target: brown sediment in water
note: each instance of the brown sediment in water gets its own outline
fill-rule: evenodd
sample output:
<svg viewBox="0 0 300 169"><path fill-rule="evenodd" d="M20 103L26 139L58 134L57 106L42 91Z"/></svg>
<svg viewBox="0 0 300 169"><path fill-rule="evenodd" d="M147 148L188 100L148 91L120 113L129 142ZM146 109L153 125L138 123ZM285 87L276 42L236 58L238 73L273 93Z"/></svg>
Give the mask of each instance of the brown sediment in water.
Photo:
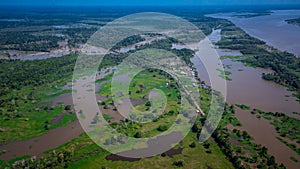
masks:
<svg viewBox="0 0 300 169"><path fill-rule="evenodd" d="M282 112L297 119L300 119L299 115L292 113L300 111L300 105L296 98L292 96L293 93L287 90L287 88L277 84L261 79L262 73L267 73L271 70L249 67L245 66L243 63L230 60L231 59L225 59L222 61L224 65L232 65L224 69L232 73L228 77L232 80L227 82L227 96L226 101L230 104L244 104L249 106L252 108L260 109L267 112ZM269 150L270 154L274 155L277 162L282 163L289 168L300 168L299 163L293 162L290 158L291 156L296 157L299 161L299 156L292 150L284 144L279 141L276 137L278 134L272 125L263 119L258 120L255 116L251 115L250 112L246 113L241 113L242 110L238 110L236 115L238 119L242 124L241 128L249 133L253 137L256 143L266 146ZM209 78L206 71L203 67L200 60L196 58L192 58L191 60L196 68L202 81L203 80L209 85ZM221 52L217 49L220 55L233 56L238 55L237 51L233 51L233 54L229 49L224 52L224 48ZM213 36L218 36L211 39L219 39L221 33L217 32L213 34ZM236 128L232 126L228 126L228 128Z"/></svg>
<svg viewBox="0 0 300 169"><path fill-rule="evenodd" d="M282 112L290 116L295 118L300 119L299 115L292 113L300 111L300 105L296 98L292 96L293 92L287 90L287 88L278 84L262 79L262 74L270 72L270 70L263 69L259 68L255 68L244 66L244 64L240 62L236 62L229 59L223 60L223 64L232 66L224 69L232 73L228 76L231 80L226 82L227 88L227 92L226 101L230 104L244 104L254 108L269 112ZM202 80L209 84L209 78L200 60L196 58L191 59L197 69ZM244 71L238 71L242 69ZM285 97L290 96L292 97Z"/></svg>
<svg viewBox="0 0 300 169"><path fill-rule="evenodd" d="M242 144L237 140L235 138L229 137L229 142L233 145L237 146L241 146Z"/></svg>
<svg viewBox="0 0 300 169"><path fill-rule="evenodd" d="M165 152L166 155L170 157L172 157L176 155L181 154L183 150L183 148L179 148L175 149L173 148Z"/></svg>
<svg viewBox="0 0 300 169"><path fill-rule="evenodd" d="M149 140L147 142L147 146L146 148L134 149L129 150L118 153L117 154L117 155L129 157L150 157L157 154L161 154L163 152L168 152L170 156L173 156L177 154L175 153L180 153L183 151L180 148L175 150L170 150L173 149L171 145L173 145L180 142L181 141L183 137L181 133L179 132L173 132L165 135L161 135L154 138L149 138Z"/></svg>
<svg viewBox="0 0 300 169"><path fill-rule="evenodd" d="M228 103L233 104L244 104L249 106L252 108L260 109L264 111L271 112L282 112L290 116L295 118L300 119L300 116L293 113L294 112L300 112L300 105L296 97L286 97L287 95L290 96L294 93L287 90L287 88L269 81L264 80L261 78L262 74L268 72L268 70L261 69L249 67L244 66L241 62L234 62L227 60L224 62L228 62L232 64L232 68L227 70L233 73L229 76L232 80L227 82L227 87L228 91L227 98ZM238 69L242 69L245 71L238 71Z"/></svg>
<svg viewBox="0 0 300 169"><path fill-rule="evenodd" d="M276 138L277 137L279 136L274 127L266 120L261 118L261 119L256 118L255 116L250 113L250 111L246 110L237 109L235 114L236 116L243 125L237 128L239 128L243 130L245 130L253 137L255 142L264 146L268 148L270 154L274 156L277 163L282 163L288 168L300 168L300 164L299 162L297 163L291 160L290 157L294 157L299 160L300 160L300 156L294 151L288 147L286 145Z"/></svg>
<svg viewBox="0 0 300 169"><path fill-rule="evenodd" d="M26 140L20 141L14 141L9 143L5 145L0 145L0 150L5 151L5 153L0 156L0 160L9 160L19 156L27 155L40 157L46 155L44 153L46 150L53 149L65 143L70 141L74 138L78 138L80 134L85 133L80 124L79 121L74 121L66 126L59 127L51 130L44 134L43 135ZM73 104L72 93L66 93L59 96L50 99L45 103L53 103L57 106L61 106L61 104L56 104L58 102L63 102L63 105L70 105L73 110ZM114 111L111 104L108 109L104 109L103 106L99 106L101 112L108 115L112 118L111 122L118 122L124 118L118 111ZM50 124L55 124L59 122L63 119L65 113L69 113L65 111L51 121ZM146 102L144 99L138 100L130 99L133 105L140 104ZM96 95L98 99L104 101L109 98L105 96ZM108 81L104 81L96 84L96 88L100 89L101 85ZM70 83L67 83L68 87L70 87Z"/></svg>
<svg viewBox="0 0 300 169"><path fill-rule="evenodd" d="M264 111L277 112L282 112L290 116L295 118L300 119L299 115L292 113L300 111L300 105L296 98L292 96L293 92L287 90L287 88L278 84L262 79L262 73L269 73L271 70L249 67L240 62L234 61L230 59L225 59L221 61L225 65L232 65L229 67L224 67L225 70L232 73L228 76L231 80L227 82L227 92L226 101L230 104L244 104L249 106L252 108L260 109ZM196 57L191 59L197 69L200 78L208 84L210 84L210 80L204 66L201 62L201 60ZM226 49L216 49L220 56L240 56L243 55L239 52ZM220 40L221 35L219 30L214 30L212 34L208 37L214 42ZM212 62L211 65L215 65ZM290 96L292 97L285 97Z"/></svg>
<svg viewBox="0 0 300 169"><path fill-rule="evenodd" d="M106 160L115 161L125 161L132 162L141 160L143 158L132 158L121 156L115 154L111 154L105 157ZM172 157L176 155L181 154L183 149L181 148L175 149L173 148L165 152L166 155L170 157Z"/></svg>
<svg viewBox="0 0 300 169"><path fill-rule="evenodd" d="M286 51L294 54L300 58L300 50L299 46L300 42L300 27L295 25L288 24L285 20L295 18L299 18L300 14L300 10L275 10L269 15L265 15L253 17L231 17L236 13L224 13L210 14L206 16L217 18L221 18L226 19L230 21L242 29L248 34L265 42L270 46L272 46L282 51Z"/></svg>
<svg viewBox="0 0 300 169"><path fill-rule="evenodd" d="M2 155L0 155L0 159L3 160L9 160L16 157L25 155L36 156L43 156L45 151L51 149L55 148L77 137L84 132L79 123L79 121L74 121L69 124L69 125L53 129L46 133L40 136L32 138L27 140L21 141L15 141L8 143L10 144L0 146L0 150L5 150L7 152Z"/></svg>
<svg viewBox="0 0 300 169"><path fill-rule="evenodd" d="M61 122L62 118L63 120L64 114L63 112L62 114L61 114L53 119L53 120L50 121L50 124L55 124Z"/></svg>
<svg viewBox="0 0 300 169"><path fill-rule="evenodd" d="M115 154L111 154L105 157L106 160L115 161L126 161L131 162L138 161L142 158L132 158L121 156Z"/></svg>

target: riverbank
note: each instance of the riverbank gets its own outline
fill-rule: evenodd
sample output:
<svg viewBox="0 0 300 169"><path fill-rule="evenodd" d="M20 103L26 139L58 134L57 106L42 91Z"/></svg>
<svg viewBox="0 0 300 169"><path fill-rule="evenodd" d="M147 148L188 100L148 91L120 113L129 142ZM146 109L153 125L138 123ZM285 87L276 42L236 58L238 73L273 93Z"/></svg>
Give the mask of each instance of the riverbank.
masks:
<svg viewBox="0 0 300 169"><path fill-rule="evenodd" d="M288 24L285 20L299 18L300 16L300 10L275 10L269 15L258 16L252 17L237 17L232 13L224 13L210 14L205 16L216 18L220 18L229 20L237 26L243 29L246 33L267 43L267 45L271 46L278 49L282 51L286 51L294 54L299 57L300 55L300 46L299 48L300 40L300 36L296 36L300 31L300 27L296 25Z"/></svg>
<svg viewBox="0 0 300 169"><path fill-rule="evenodd" d="M286 87L262 79L262 73L269 73L271 70L266 69L249 67L240 62L243 58L248 57L237 51L225 49L219 49L217 45L212 45L217 51L224 65L224 69L231 73L227 77L231 79L227 81L227 95L226 100L230 105L237 104L243 104L248 105L252 108L260 109L269 112L282 112L289 116L300 119L299 115L294 113L300 111L300 105L297 98L293 97L293 92L289 91ZM299 155L276 138L277 134L273 126L268 123L251 116L250 112L242 112L242 110L236 110L236 117L241 123L242 127L239 128L248 132L254 139L256 143L264 145L270 150L270 154L274 155L277 162L285 164L289 168L299 167L299 163L295 163L291 158L292 157L298 159ZM200 60L195 57L191 59L198 72L200 78L208 84L210 84L210 80ZM215 30L207 37L212 41L213 44L221 40L221 29Z"/></svg>

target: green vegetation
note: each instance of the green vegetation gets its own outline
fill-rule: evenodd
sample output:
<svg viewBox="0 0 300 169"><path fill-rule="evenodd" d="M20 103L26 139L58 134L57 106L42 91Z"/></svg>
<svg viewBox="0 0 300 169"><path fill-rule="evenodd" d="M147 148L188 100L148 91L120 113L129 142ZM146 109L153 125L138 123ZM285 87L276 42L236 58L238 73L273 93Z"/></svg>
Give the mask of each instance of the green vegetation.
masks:
<svg viewBox="0 0 300 169"><path fill-rule="evenodd" d="M33 168L83 168L115 168L119 166L126 168L172 168L176 167L195 168L285 168L276 164L274 157L270 155L265 147L255 144L251 136L245 131L237 130L242 125L234 115L234 106L226 106L222 119L217 129L213 134L213 138L202 144L198 143L198 137L206 117L198 117L192 129L180 144L174 147L175 154L164 153L155 157L139 159L132 162L117 157L115 161L109 158L111 154L100 148L90 139L85 134L53 150L47 151L48 155L37 159L26 156L18 157L10 161L0 161L0 167L22 168L26 167ZM59 58L31 61L22 61L0 60L0 77L1 81L0 96L0 103L1 143L7 143L14 140L23 140L37 136L59 126L65 125L76 119L75 113L71 113L71 106L62 104L55 107L50 103L46 103L47 100L71 92L70 88L62 91L62 86L71 81L76 55L70 55ZM97 27L111 20L111 15L105 16L98 20L94 19L86 20L85 16L70 16L65 19L60 16L54 16L49 20L44 18L50 17L46 14L31 22L23 22L12 24L8 22L1 21L0 27L8 30L0 33L0 50L47 51L58 48L58 42L67 40L70 47L76 47L85 42L91 34L95 32ZM222 34L227 36L223 36L221 41L216 44L222 48L240 50L247 57L226 56L220 58L227 59L241 60L249 65L267 68L271 67L276 73L263 75L263 78L286 85L295 90L299 89L299 60L289 54L275 50L269 51L264 43L248 35L243 31L227 21L203 17L195 17L190 14L186 18L191 21L207 34L211 32L212 28L222 28ZM134 105L139 110L148 110L151 104L146 96L152 89L156 88L161 90L165 93L168 100L168 104L163 114L155 119L150 123L141 124L126 120L109 124L120 132L138 138L153 136L167 130L174 121L177 114L180 102L177 83L170 76L162 71L150 69L142 72L136 76L130 86L130 95L132 99L146 101ZM273 120L273 125L278 127L278 132L282 135L280 139L291 147L295 147L283 139L284 134L286 138L299 141L298 122L288 117L280 116ZM177 50L171 49L172 43L178 42L170 37L141 46L137 50L148 48L156 48L168 50L181 57L188 65L192 65L190 57L195 53L188 49ZM121 54L108 54L98 69L117 65L132 52ZM208 88L200 88L200 106L206 114L209 110L212 89ZM103 96L111 97L110 88L111 75L96 81L98 83L105 82L98 93ZM128 38L117 44L113 49L117 49L145 40L140 36L136 35ZM114 108L114 103L110 97L99 105L107 109ZM51 123L54 119L63 114L63 119L56 123ZM113 118L108 114L103 114L104 119L110 122ZM229 80L230 72L225 70L223 78ZM88 24L85 28L75 25L74 22ZM250 110L247 105L236 105L245 110ZM265 118L272 119L269 115L260 113ZM25 27L31 27L30 31L26 31ZM53 24L62 26L52 28ZM53 36L53 34L61 34L64 36ZM92 14L92 18L100 15ZM299 148L293 149L299 153ZM15 30L13 34L7 33ZM34 31L32 26L37 26Z"/></svg>
<svg viewBox="0 0 300 169"><path fill-rule="evenodd" d="M74 54L60 58L54 58L45 60L29 61L18 61L0 60L0 77L1 81L0 104L0 120L2 132L0 137L1 143L7 144L6 143L13 140L22 140L34 137L42 134L53 128L67 124L76 119L75 114L64 113L61 121L55 123L49 123L54 119L63 113L66 107L69 112L70 106L62 107L53 107L51 103L46 103L47 100L61 94L70 92L70 90L62 90L61 88L66 82L71 81L71 77L76 57Z"/></svg>
<svg viewBox="0 0 300 169"><path fill-rule="evenodd" d="M300 127L299 120L292 117L288 116L283 113L274 112L265 112L257 109L253 109L251 112L253 115L258 114L264 118L265 119L270 121L270 124L274 126L279 135L277 138L300 155L300 150L299 146L300 140Z"/></svg>
<svg viewBox="0 0 300 169"><path fill-rule="evenodd" d="M139 35L134 35L132 36L131 36L122 40L122 41L116 44L111 50L114 50L119 49L123 47L129 46L134 44L145 40L145 38L143 38Z"/></svg>
<svg viewBox="0 0 300 169"><path fill-rule="evenodd" d="M298 161L295 157L290 157L291 160L295 162L299 162Z"/></svg>
<svg viewBox="0 0 300 169"><path fill-rule="evenodd" d="M250 106L249 106L242 104L241 105L237 104L235 105L243 110L250 110Z"/></svg>
<svg viewBox="0 0 300 169"><path fill-rule="evenodd" d="M300 18L295 18L297 19L290 19L285 21L289 24L293 24L299 26L300 26Z"/></svg>
<svg viewBox="0 0 300 169"><path fill-rule="evenodd" d="M222 60L229 59L234 61L239 60L240 60L246 56L229 56L225 55L227 56L220 56L220 60Z"/></svg>
<svg viewBox="0 0 300 169"><path fill-rule="evenodd" d="M263 76L264 79L273 81L280 84L285 85L295 92L295 94L299 99L300 97L299 91L300 87L300 69L299 65L300 63L300 59L289 53L280 51L275 49L268 46L264 42L252 37L247 34L241 29L237 27L233 24L227 20L227 23L224 23L221 27L222 30L221 33L223 35L220 41L215 44L221 48L235 50L239 50L242 54L246 56L241 61L250 66L266 68L271 68L275 73L265 74ZM229 58L225 57L221 59Z"/></svg>
<svg viewBox="0 0 300 169"><path fill-rule="evenodd" d="M1 132L0 141L5 144L8 142L14 140L22 140L34 137L42 134L51 129L67 124L76 119L75 114L64 114L63 118L60 122L53 124L50 123L53 119L65 111L70 111L70 105L65 105L65 107L54 107L49 103L45 103L49 99L58 96L62 94L71 92L71 90L61 90L62 86L71 80L72 75L77 55L69 55L58 58L53 58L42 60L26 61L0 60L0 76L1 80L0 97L0 112ZM114 54L114 58L109 55L105 58L103 64L99 67L106 67L120 63L129 54ZM173 52L182 54L182 58L188 59L193 53L188 50L172 50ZM171 41L167 40L168 41L156 42L153 47L161 47L170 46ZM178 94L174 93L171 93L170 98L176 98ZM111 78L111 75L105 78L96 82L99 82ZM159 81L165 84L165 81ZM103 88L107 87L105 83ZM133 98L136 98L133 93Z"/></svg>
<svg viewBox="0 0 300 169"><path fill-rule="evenodd" d="M272 13L270 12L261 11L259 12L255 12L251 13L253 12L249 13L239 13L235 15L233 15L233 17L242 18L248 18L260 16L269 15Z"/></svg>
<svg viewBox="0 0 300 169"><path fill-rule="evenodd" d="M219 69L216 70L220 72L220 75L219 76L224 79L228 81L229 81L233 80L227 76L231 75L231 72L224 70L226 71L223 71Z"/></svg>
<svg viewBox="0 0 300 169"><path fill-rule="evenodd" d="M174 151L179 152L174 154L165 153L165 155L158 155L154 157L141 159L131 162L117 158L116 156L116 161L109 160L111 154L100 148L84 134L80 137L73 140L53 150L47 151L48 155L34 160L28 159L23 163L19 161L14 162L14 166L24 168L25 166L34 167L38 165L42 168L44 167L69 168L82 168L83 166L89 168L115 168L118 166L129 168L135 168L138 166L144 168L159 168L163 167L167 168L174 167L204 168L208 167L215 168L233 168L232 164L227 159L215 142L211 140L206 142L203 145L198 142L197 136L201 129L201 121L205 119L199 117L196 124L198 124L198 129L188 134L180 144L174 147ZM179 100L177 92L177 84L165 73L158 70L146 70L135 76L131 84L130 89L132 94L131 97L137 99L142 99L152 88L159 88L167 94L168 104L164 114L159 117L156 121L150 123L142 124L126 121L110 124L114 127L118 126L118 131L137 138L153 136L167 129L176 115ZM111 83L107 82L100 90L99 94L110 95L110 94L106 89L105 85ZM147 102L136 105L137 108L143 110L149 106L148 102ZM104 102L106 104L112 104L111 99L109 99ZM7 162L3 162L2 166L11 166ZM153 76L154 75L156 80L151 80ZM165 86L168 79L169 85ZM209 92L202 89L203 92ZM140 91L138 93L133 91ZM208 100L201 100L206 102ZM208 103L204 105L210 105Z"/></svg>
<svg viewBox="0 0 300 169"><path fill-rule="evenodd" d="M208 166L212 168L233 168L232 164L230 163L222 153L219 148L214 142L210 141L206 142L210 145L207 149L197 141L196 134L190 133L179 145L174 148L174 150L182 149L181 153L170 156L168 152L164 155L158 155L153 157L140 159L131 162L125 159L116 157L115 161L106 159L111 155L109 153L99 147L85 135L75 139L61 146L54 150L49 151L49 155L35 160L26 160L24 164L20 162L15 163L16 167L22 167L28 166L33 168L39 164L41 168L47 167L64 168L98 168L115 168L119 166L130 168L159 168L163 167L167 168L174 167L178 165L182 165L188 168L205 168ZM189 145L194 142L196 146L192 148ZM177 162L181 161L181 163Z"/></svg>
<svg viewBox="0 0 300 169"><path fill-rule="evenodd" d="M20 160L31 158L30 157L29 155L25 155L23 156L17 157L13 159L9 160L9 163L13 163L17 161L21 161Z"/></svg>
<svg viewBox="0 0 300 169"><path fill-rule="evenodd" d="M180 98L178 86L175 81L171 76L160 70L152 69L148 70L145 70L136 75L130 84L129 93L130 98L136 100L145 100L145 102L135 105L136 110L145 111L151 104L146 97L151 90L156 89L162 90L166 94L168 103L162 115L155 118L155 122L142 124L137 123L133 123L127 120L121 123L112 123L111 126L118 129L119 132L124 133L129 136L137 136L136 133L144 133L142 134L138 134L139 137L147 137L156 135L168 129L169 127L174 121L178 113L180 106ZM111 89L110 91L111 82L110 81L102 85L102 86L98 93L102 96L111 96ZM105 108L106 105L113 105L113 101L109 98L101 104ZM168 81L169 85L165 85ZM155 78L155 80L152 79Z"/></svg>
<svg viewBox="0 0 300 169"><path fill-rule="evenodd" d="M269 168L267 167L276 168L286 168L281 164L279 167L275 162L275 158L267 153L267 148L257 144L253 142L253 138L245 131L239 131L237 123L239 124L238 120L234 118L235 109L234 106L229 106L231 107L226 106L221 123L219 125L218 129L213 133L213 137L221 148L222 151L233 164L235 168ZM236 127L227 127L231 125Z"/></svg>
<svg viewBox="0 0 300 169"><path fill-rule="evenodd" d="M107 114L103 114L103 117L106 121L110 122L112 118L108 115Z"/></svg>

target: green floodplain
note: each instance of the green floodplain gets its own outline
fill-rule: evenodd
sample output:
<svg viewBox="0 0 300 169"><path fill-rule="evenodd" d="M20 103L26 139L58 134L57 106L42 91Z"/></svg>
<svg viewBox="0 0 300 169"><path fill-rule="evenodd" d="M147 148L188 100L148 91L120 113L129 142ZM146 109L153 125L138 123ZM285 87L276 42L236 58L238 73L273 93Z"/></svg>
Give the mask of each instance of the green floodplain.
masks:
<svg viewBox="0 0 300 169"><path fill-rule="evenodd" d="M113 155L98 146L85 133L58 147L51 148L36 159L27 154L7 160L0 160L0 168L34 168L38 167L43 168L194 168L285 168L283 164L276 164L274 156L270 155L267 148L254 142L253 138L245 131L238 128L242 125L234 114L237 109L247 110L256 117L268 120L278 133L277 138L299 155L300 129L299 120L278 112L266 112L243 105L226 105L221 121L210 139L203 143L198 143L198 137L207 116L198 116L191 130L183 141L167 152L153 157L138 159L129 159ZM0 143L6 145L14 141L22 141L42 135L56 128L69 125L73 121L77 120L76 114L71 105L63 102L56 103L49 101L65 94L71 94L72 88L64 88L68 82L72 81L73 70L78 54L72 53L61 57L38 60L16 60L0 59L0 77L1 81L0 96ZM209 18L202 15L206 12L199 14L184 14L184 17L199 27L207 35L214 29L221 29L222 39L216 44L221 48L237 50L244 54L243 57L231 56L225 56L220 59L230 59L242 62L248 66L270 68L275 72L271 74L264 74L262 78L288 87L299 99L300 79L299 68L300 60L291 54L274 49L270 50L268 46L263 42L250 36L227 20ZM57 28L52 28L52 25L66 24L70 25L77 21L76 18L65 18L58 14L52 17L51 23L45 19L50 16L42 16L38 19L30 22L12 24L3 20L0 28L6 30L0 32L0 47L2 55L8 56L7 50L17 50L27 53L42 51L46 52L59 47L57 42L63 39L59 36L49 36L49 32L68 36L70 46L75 48L79 44L85 42L89 36L111 19L108 15L98 16L101 20L89 21L87 17L84 23L89 23L89 27L74 26L69 29ZM114 121L114 117L108 113L104 115L104 119L120 132L129 136L140 138L154 136L168 129L175 121L180 103L180 97L176 81L162 71L149 69L135 76L130 86L130 99L143 100L134 106L139 110L147 110L152 104L144 97L154 88L161 89L166 95L168 101L163 114L151 122L142 124L125 121ZM167 50L175 54L192 67L193 66L189 59L193 56L194 52L186 49L172 49L173 39L162 39L141 47L136 50L148 47ZM101 79L97 80L96 83L103 83L97 93L106 99L98 105L109 112L115 112L114 104L111 98L110 88L112 75L108 75ZM212 89L201 86L201 77L195 77L199 80L197 83L200 94L200 107L206 113L209 109ZM128 56L128 53L109 54L99 67L99 70L117 65ZM141 37L135 36L116 44L115 49L142 41ZM231 81L229 71L225 71L222 77ZM29 33L25 28L29 26L36 28ZM6 150L1 150L0 155L7 153ZM14 31L14 34L5 33L5 31ZM258 13L254 16L263 15L267 13ZM290 159L297 161L294 156ZM109 141L113 144L114 140Z"/></svg>

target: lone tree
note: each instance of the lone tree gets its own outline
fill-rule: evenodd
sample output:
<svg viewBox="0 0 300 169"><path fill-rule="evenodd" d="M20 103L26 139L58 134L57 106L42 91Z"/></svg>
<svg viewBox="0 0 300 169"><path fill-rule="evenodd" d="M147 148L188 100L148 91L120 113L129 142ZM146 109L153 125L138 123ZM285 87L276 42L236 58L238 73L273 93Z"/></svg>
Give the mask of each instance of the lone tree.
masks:
<svg viewBox="0 0 300 169"><path fill-rule="evenodd" d="M142 133L139 131L133 136L136 138L141 138L142 137Z"/></svg>
<svg viewBox="0 0 300 169"><path fill-rule="evenodd" d="M202 126L200 122L201 121L196 121L192 127L192 132L196 133L200 133L201 131Z"/></svg>
<svg viewBox="0 0 300 169"><path fill-rule="evenodd" d="M166 131L168 128L169 127L165 125L161 125L156 129L159 131Z"/></svg>
<svg viewBox="0 0 300 169"><path fill-rule="evenodd" d="M149 102L146 102L145 106L150 107L151 106L151 102L147 101Z"/></svg>
<svg viewBox="0 0 300 169"><path fill-rule="evenodd" d="M178 167L183 167L183 161L181 160L177 161L176 161L172 164Z"/></svg>
<svg viewBox="0 0 300 169"><path fill-rule="evenodd" d="M195 142L193 142L189 145L191 148L195 148L196 146Z"/></svg>
<svg viewBox="0 0 300 169"><path fill-rule="evenodd" d="M66 105L64 109L67 110L71 110L71 105Z"/></svg>

